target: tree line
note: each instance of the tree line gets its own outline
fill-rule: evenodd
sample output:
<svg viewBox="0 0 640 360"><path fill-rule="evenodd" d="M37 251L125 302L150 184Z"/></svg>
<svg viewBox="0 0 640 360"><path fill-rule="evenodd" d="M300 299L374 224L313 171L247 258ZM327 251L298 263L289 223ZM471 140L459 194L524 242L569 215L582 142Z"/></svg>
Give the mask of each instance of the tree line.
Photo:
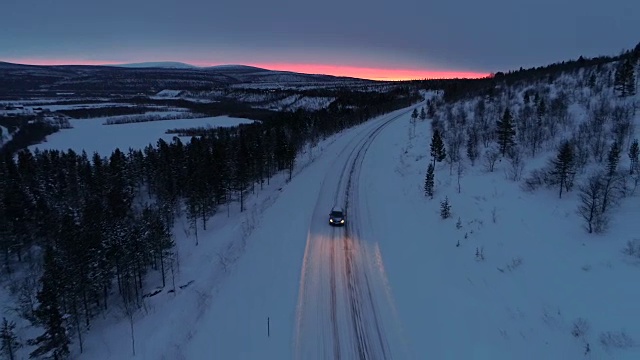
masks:
<svg viewBox="0 0 640 360"><path fill-rule="evenodd" d="M615 63L621 64L619 68L615 69L616 73L620 72L624 79L630 79L626 83L626 87L622 85L623 80L619 83L621 94L634 86L629 81L633 81L629 74L633 68L640 63L640 42L632 49L625 50L616 56L599 56L591 58L583 56L578 57L578 59L558 62L544 66L521 68L517 70L499 71L484 78L476 79L419 80L410 81L411 83L423 89L428 90L438 89L444 92L444 100L449 103L478 96L490 97L499 97L508 87L520 86L534 82L542 81L551 84L563 74L576 74L582 69L592 68L599 72L604 71L608 65Z"/></svg>
<svg viewBox="0 0 640 360"><path fill-rule="evenodd" d="M436 163L445 161L449 166L450 175L457 169L459 192L460 178L464 171L464 154L472 167L480 160L488 172L493 172L498 161L505 160L505 176L512 181L521 181L526 161L548 151L554 154L543 167L531 170L523 180L522 186L525 191L534 191L542 187L555 188L559 198L577 188L579 204L576 211L583 220L585 229L588 233L605 231L613 208L625 197L634 194L640 181L638 140L634 138L634 118L638 108L627 98L635 94L638 75L637 60L628 52L618 60L604 67L596 65L582 67L576 72L572 72L551 82L533 76L526 82L496 86L491 95L470 96L452 103L446 96L436 96L427 102L427 114L431 121L432 133L430 148L431 160L428 164L424 181L424 195L432 199L437 190L435 180ZM579 108L580 119L570 107ZM627 165L619 165L626 159ZM640 54L640 46L635 51Z"/></svg>

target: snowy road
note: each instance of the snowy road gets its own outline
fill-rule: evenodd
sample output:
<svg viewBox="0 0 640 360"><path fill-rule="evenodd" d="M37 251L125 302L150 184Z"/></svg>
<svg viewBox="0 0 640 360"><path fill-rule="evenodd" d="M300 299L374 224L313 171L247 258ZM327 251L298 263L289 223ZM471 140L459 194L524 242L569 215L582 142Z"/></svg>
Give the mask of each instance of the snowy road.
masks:
<svg viewBox="0 0 640 360"><path fill-rule="evenodd" d="M377 119L355 136L353 140L341 150L326 174L316 204L307 239L300 284L294 344L294 359L392 359L397 350L394 346L397 342L389 341L389 332L393 332L394 317L391 296L384 283L386 279L371 229L366 196L360 196L360 175L363 161L370 146L383 129L397 119L406 118L407 112ZM348 221L343 228L331 227L328 222L328 215L333 205L344 207Z"/></svg>

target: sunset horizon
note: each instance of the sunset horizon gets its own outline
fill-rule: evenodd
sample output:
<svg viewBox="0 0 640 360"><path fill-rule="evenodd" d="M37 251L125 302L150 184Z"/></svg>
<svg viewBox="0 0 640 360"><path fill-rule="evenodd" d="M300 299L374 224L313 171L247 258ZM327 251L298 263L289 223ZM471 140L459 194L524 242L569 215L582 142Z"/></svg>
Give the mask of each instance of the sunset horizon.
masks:
<svg viewBox="0 0 640 360"><path fill-rule="evenodd" d="M413 67L370 66L362 66L327 64L286 62L239 62L235 61L223 62L209 62L201 60L190 61L180 60L141 60L123 61L58 59L17 58L13 59L0 59L4 62L23 65L46 66L70 66L74 65L95 66L119 66L131 64L158 63L180 63L200 68L229 65L251 66L273 71L284 71L314 75L326 75L342 77L349 77L368 80L385 81L401 81L431 79L481 78L489 76L490 72L479 72L449 69L442 69L426 70Z"/></svg>

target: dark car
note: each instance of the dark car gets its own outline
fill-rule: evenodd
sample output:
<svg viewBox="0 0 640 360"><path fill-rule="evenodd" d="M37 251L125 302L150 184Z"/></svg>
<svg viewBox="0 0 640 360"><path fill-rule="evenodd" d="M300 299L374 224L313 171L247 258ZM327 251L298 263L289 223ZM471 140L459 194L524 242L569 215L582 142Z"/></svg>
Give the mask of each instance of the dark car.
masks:
<svg viewBox="0 0 640 360"><path fill-rule="evenodd" d="M330 225L337 226L344 226L346 220L344 210L338 207L334 207L331 211L330 213L329 220Z"/></svg>

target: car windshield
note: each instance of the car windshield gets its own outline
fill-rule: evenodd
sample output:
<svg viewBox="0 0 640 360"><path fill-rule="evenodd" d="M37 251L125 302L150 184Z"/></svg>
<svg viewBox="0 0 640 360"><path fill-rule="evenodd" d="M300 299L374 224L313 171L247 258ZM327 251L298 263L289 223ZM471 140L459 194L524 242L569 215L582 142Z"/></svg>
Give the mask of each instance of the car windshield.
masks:
<svg viewBox="0 0 640 360"><path fill-rule="evenodd" d="M340 211L332 211L331 216L336 217L342 217L343 215L344 214Z"/></svg>

